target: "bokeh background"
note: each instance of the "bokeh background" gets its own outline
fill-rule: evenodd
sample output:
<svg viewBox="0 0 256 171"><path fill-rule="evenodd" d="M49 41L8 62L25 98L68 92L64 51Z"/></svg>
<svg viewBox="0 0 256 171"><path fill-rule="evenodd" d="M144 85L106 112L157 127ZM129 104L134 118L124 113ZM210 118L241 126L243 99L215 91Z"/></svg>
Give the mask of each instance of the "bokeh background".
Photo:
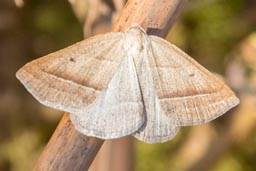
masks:
<svg viewBox="0 0 256 171"><path fill-rule="evenodd" d="M256 0L191 0L188 1L167 38L193 57L205 67L223 77L227 83L237 94L241 101L240 105L226 114L208 124L190 127L183 127L174 139L166 143L149 145L136 140L131 140L135 151L129 154L132 160L130 171L256 171L256 165ZM0 0L0 7L0 171L26 171L31 170L34 163L47 143L63 113L46 107L38 103L24 88L15 77L15 72L27 62L72 44L88 36L109 31L111 27L121 10L125 2L124 0L40 0ZM113 170L110 165L102 171ZM111 158L111 150L107 150L107 155ZM120 155L125 147L120 148Z"/></svg>

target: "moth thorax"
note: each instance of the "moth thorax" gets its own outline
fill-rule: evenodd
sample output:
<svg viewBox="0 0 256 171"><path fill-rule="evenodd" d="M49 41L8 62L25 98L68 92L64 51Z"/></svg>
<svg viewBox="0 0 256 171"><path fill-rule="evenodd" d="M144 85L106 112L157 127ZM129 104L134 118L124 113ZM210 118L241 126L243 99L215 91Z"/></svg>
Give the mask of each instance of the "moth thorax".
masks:
<svg viewBox="0 0 256 171"><path fill-rule="evenodd" d="M138 30L132 29L127 32L126 33L126 39L125 43L124 47L128 54L132 55L133 56L138 56L143 51L144 47L143 36L144 36L142 32Z"/></svg>

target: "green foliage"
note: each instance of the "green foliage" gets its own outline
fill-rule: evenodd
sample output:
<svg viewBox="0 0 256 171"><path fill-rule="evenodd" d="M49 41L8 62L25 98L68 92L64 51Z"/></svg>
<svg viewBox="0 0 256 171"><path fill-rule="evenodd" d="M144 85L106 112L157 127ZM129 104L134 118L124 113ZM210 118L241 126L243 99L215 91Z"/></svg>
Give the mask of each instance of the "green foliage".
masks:
<svg viewBox="0 0 256 171"><path fill-rule="evenodd" d="M246 9L244 4L245 2L241 0L221 0L217 1L213 1L191 9L184 13L183 22L185 26L186 30L185 32L188 38L187 46L188 50L192 53L194 57L201 61L202 64L211 69L219 72L223 72L223 59L227 53L231 51L236 45L237 47L237 42L241 39L252 30L251 23L247 22L243 15L244 15Z"/></svg>

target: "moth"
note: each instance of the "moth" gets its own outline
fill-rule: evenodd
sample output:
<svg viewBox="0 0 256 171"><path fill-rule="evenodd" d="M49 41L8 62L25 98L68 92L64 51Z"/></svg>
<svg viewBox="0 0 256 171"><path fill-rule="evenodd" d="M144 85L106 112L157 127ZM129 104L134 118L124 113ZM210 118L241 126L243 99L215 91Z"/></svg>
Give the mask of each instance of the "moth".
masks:
<svg viewBox="0 0 256 171"><path fill-rule="evenodd" d="M141 140L148 143L163 142L169 140L175 136L180 126L184 126L200 124L208 122L223 114L239 103L239 100L229 87L177 47L163 39L157 36L149 35L137 24L133 24L126 32L113 32L89 38L73 45L35 60L28 63L19 70L16 75L26 88L38 101L47 106L62 110L70 113L71 119L76 129L85 135L108 139L116 138L128 135L132 135Z"/></svg>

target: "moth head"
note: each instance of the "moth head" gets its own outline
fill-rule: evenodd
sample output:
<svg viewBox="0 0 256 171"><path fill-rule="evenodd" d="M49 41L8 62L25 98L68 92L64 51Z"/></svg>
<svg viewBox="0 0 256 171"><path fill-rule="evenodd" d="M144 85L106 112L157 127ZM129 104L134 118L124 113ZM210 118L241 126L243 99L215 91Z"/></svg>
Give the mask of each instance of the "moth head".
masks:
<svg viewBox="0 0 256 171"><path fill-rule="evenodd" d="M126 41L124 49L133 56L136 56L141 53L141 51L145 48L145 44L147 37L147 36L144 30L139 24L135 23L133 23L127 30L125 33L125 37Z"/></svg>
<svg viewBox="0 0 256 171"><path fill-rule="evenodd" d="M141 32L145 33L146 35L146 33L142 26L135 22L131 23L131 24L126 30L126 32L130 31Z"/></svg>

